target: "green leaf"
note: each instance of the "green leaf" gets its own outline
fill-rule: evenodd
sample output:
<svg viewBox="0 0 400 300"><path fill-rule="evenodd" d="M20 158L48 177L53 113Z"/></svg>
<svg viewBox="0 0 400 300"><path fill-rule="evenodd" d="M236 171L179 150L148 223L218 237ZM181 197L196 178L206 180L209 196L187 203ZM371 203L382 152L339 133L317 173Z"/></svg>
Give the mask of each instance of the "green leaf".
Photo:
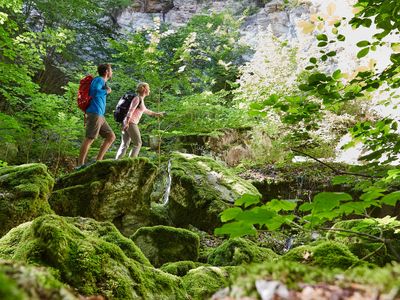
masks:
<svg viewBox="0 0 400 300"><path fill-rule="evenodd" d="M375 200L383 196L384 194L381 193L382 190L380 189L375 190L369 191L361 195L360 198L361 200L368 201Z"/></svg>
<svg viewBox="0 0 400 300"><path fill-rule="evenodd" d="M216 235L230 235L230 238L243 237L241 236L248 235L255 235L257 234L257 230L255 229L253 225L245 222L231 222L233 223L228 223L218 228L215 228L214 233Z"/></svg>
<svg viewBox="0 0 400 300"><path fill-rule="evenodd" d="M356 46L362 48L370 45L370 42L365 40L363 41L361 41L356 44Z"/></svg>
<svg viewBox="0 0 400 300"><path fill-rule="evenodd" d="M311 63L316 64L317 63L317 59L315 57L311 57L309 60Z"/></svg>
<svg viewBox="0 0 400 300"><path fill-rule="evenodd" d="M300 204L299 211L309 211L313 209L314 207L314 203L310 203L306 202L305 204L304 202L301 206Z"/></svg>
<svg viewBox="0 0 400 300"><path fill-rule="evenodd" d="M350 201L351 202L342 203L339 208L339 211L346 215L353 214L351 213L361 214L365 213L365 209L369 207L370 205L369 203L363 202L362 201L358 202L354 202Z"/></svg>
<svg viewBox="0 0 400 300"><path fill-rule="evenodd" d="M265 205L265 206L274 211L278 212L282 210L286 211L290 211L295 209L297 205L297 203L293 201L273 199Z"/></svg>
<svg viewBox="0 0 400 300"><path fill-rule="evenodd" d="M332 180L332 184L335 185L343 184L348 183L354 182L353 181L353 177L348 175L338 175L340 176L335 176Z"/></svg>
<svg viewBox="0 0 400 300"><path fill-rule="evenodd" d="M247 222L253 224L260 224L260 225L264 224L270 219L276 216L277 215L274 211L267 209L264 207L256 207L249 210L243 212L237 216L236 215L236 220L241 221Z"/></svg>
<svg viewBox="0 0 400 300"><path fill-rule="evenodd" d="M365 56L369 53L369 49L368 47L363 49L357 53L357 58L359 58L359 59Z"/></svg>
<svg viewBox="0 0 400 300"><path fill-rule="evenodd" d="M323 41L324 42L319 42L317 46L319 47L323 47L327 45L327 42Z"/></svg>
<svg viewBox="0 0 400 300"><path fill-rule="evenodd" d="M341 78L342 77L341 70L340 69L336 70L332 75L332 79L333 78L336 80Z"/></svg>
<svg viewBox="0 0 400 300"><path fill-rule="evenodd" d="M336 51L331 51L326 54L326 55L330 57L332 57L336 55L337 54Z"/></svg>
<svg viewBox="0 0 400 300"><path fill-rule="evenodd" d="M396 191L386 195L381 199L382 203L389 205L394 206L396 205L398 200L400 200L400 191Z"/></svg>
<svg viewBox="0 0 400 300"><path fill-rule="evenodd" d="M325 34L319 34L316 36L317 40L323 41L327 41L328 39L327 35Z"/></svg>
<svg viewBox="0 0 400 300"><path fill-rule="evenodd" d="M242 209L238 207L232 207L234 208L229 208L225 210L220 214L220 218L222 222L226 222L235 219L236 216L242 212Z"/></svg>
<svg viewBox="0 0 400 300"><path fill-rule="evenodd" d="M347 193L339 192L323 192L316 195L313 200L314 204L314 210L315 212L328 211L338 206L341 201L347 201L352 200L352 196Z"/></svg>
<svg viewBox="0 0 400 300"><path fill-rule="evenodd" d="M260 196L251 194L245 194L235 201L235 205L238 206L244 205L245 208L257 203L259 203L261 199Z"/></svg>
<svg viewBox="0 0 400 300"><path fill-rule="evenodd" d="M340 34L340 35L337 36L337 39L340 41L345 41L346 37L345 36Z"/></svg>

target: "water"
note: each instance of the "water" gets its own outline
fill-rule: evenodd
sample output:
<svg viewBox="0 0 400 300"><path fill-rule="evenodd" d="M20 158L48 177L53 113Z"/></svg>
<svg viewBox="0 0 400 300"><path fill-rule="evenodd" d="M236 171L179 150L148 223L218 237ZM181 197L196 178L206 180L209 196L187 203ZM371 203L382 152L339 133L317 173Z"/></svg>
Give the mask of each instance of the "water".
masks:
<svg viewBox="0 0 400 300"><path fill-rule="evenodd" d="M163 196L163 205L167 205L168 204L171 187L172 182L171 169L171 158L168 162L167 171L167 179L165 192Z"/></svg>

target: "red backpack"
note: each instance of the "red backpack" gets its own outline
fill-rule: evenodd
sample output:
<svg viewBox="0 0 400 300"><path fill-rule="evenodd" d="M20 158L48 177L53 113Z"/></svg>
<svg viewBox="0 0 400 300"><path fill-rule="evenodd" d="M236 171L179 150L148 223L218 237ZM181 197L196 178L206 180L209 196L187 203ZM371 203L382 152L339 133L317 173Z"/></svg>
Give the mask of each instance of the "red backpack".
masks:
<svg viewBox="0 0 400 300"><path fill-rule="evenodd" d="M94 77L92 75L88 75L81 79L80 81L78 93L77 102L79 108L84 112L86 112L86 110L90 104L90 102L92 98L89 94L90 86L92 81Z"/></svg>

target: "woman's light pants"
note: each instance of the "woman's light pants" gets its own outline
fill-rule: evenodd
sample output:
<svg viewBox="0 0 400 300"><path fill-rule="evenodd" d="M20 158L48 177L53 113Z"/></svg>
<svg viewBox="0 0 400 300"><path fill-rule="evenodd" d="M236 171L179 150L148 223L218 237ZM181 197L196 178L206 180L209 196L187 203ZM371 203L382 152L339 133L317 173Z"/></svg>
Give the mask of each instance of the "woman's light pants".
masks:
<svg viewBox="0 0 400 300"><path fill-rule="evenodd" d="M133 147L129 154L130 157L137 157L139 153L142 143L140 132L137 124L130 123L128 129L122 131L122 140L116 156L116 160L124 156L132 140Z"/></svg>

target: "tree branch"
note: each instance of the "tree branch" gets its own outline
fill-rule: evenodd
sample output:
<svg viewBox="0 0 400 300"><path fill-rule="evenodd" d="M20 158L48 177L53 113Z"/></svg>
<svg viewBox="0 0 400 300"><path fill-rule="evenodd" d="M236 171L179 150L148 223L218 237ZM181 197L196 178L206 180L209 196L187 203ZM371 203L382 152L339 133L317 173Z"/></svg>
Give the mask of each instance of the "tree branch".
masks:
<svg viewBox="0 0 400 300"><path fill-rule="evenodd" d="M295 149L291 148L291 151L301 154L301 155L309 157L321 164L327 167L332 170L335 174L342 175L350 175L368 178L381 178L383 177L374 176L363 174L342 171L335 168L326 163L311 155Z"/></svg>

